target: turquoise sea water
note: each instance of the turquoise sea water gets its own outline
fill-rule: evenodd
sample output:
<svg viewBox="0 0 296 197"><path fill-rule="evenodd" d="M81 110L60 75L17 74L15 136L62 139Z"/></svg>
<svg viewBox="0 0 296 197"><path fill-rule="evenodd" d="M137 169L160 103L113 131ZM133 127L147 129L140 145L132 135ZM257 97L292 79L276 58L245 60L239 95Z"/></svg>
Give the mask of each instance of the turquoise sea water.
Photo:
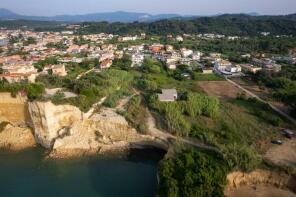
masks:
<svg viewBox="0 0 296 197"><path fill-rule="evenodd" d="M0 197L68 197L74 197L78 196L85 197L91 197L95 196L102 197L150 197L155 196L157 188L157 163L162 157L164 153L159 151L134 150L127 156L115 156L104 157L100 156L92 157L86 157L79 159L67 159L44 160L45 152L41 149L38 148L16 153L5 151L0 151Z"/></svg>

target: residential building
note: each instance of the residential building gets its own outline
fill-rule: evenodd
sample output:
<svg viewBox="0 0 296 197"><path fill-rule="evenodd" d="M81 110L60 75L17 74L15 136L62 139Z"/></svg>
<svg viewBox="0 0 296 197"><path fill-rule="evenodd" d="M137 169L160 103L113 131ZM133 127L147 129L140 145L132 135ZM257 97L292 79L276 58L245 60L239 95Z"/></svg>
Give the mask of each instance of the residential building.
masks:
<svg viewBox="0 0 296 197"><path fill-rule="evenodd" d="M113 62L111 59L107 59L103 61L100 63L100 69L106 69L110 68Z"/></svg>
<svg viewBox="0 0 296 197"><path fill-rule="evenodd" d="M260 67L255 66L251 64L240 64L241 67L244 72L249 72L254 74L260 70L262 70L262 68Z"/></svg>
<svg viewBox="0 0 296 197"><path fill-rule="evenodd" d="M137 66L141 66L143 64L144 60L144 55L139 53L135 53L137 54L133 54L132 57L132 67Z"/></svg>
<svg viewBox="0 0 296 197"><path fill-rule="evenodd" d="M61 64L57 65L52 65L51 71L52 69L52 74L55 75L63 77L67 75L66 68L65 70L65 66L64 64Z"/></svg>
<svg viewBox="0 0 296 197"><path fill-rule="evenodd" d="M183 40L184 40L182 36L177 36L176 39L177 42L183 42Z"/></svg>
<svg viewBox="0 0 296 197"><path fill-rule="evenodd" d="M227 68L232 67L232 63L226 60L220 59L219 59L215 61L214 68L219 71L222 72L222 71L226 71Z"/></svg>
<svg viewBox="0 0 296 197"><path fill-rule="evenodd" d="M193 53L193 51L185 48L182 48L181 51L182 57L186 58L192 55Z"/></svg>

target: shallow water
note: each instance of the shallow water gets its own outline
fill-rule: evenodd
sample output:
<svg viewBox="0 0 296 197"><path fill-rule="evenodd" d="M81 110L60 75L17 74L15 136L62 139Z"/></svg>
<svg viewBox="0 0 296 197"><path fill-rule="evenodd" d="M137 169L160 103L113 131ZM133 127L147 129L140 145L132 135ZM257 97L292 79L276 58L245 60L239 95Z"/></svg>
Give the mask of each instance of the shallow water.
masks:
<svg viewBox="0 0 296 197"><path fill-rule="evenodd" d="M96 196L103 197L111 197L116 196L125 197L150 197L155 196L157 188L157 166L158 162L162 157L164 153L162 152L150 150L134 150L127 156L98 157L87 157L80 159L72 159L44 160L45 152L41 149L36 148L17 153L5 151L0 151L0 197L32 197L36 196L49 197L83 196L88 197Z"/></svg>

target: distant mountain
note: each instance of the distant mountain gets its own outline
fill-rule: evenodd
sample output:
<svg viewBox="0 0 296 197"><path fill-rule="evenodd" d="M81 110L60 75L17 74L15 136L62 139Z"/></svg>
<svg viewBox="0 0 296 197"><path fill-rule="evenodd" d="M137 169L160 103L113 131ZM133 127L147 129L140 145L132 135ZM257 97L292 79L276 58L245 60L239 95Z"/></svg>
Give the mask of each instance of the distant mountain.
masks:
<svg viewBox="0 0 296 197"><path fill-rule="evenodd" d="M120 11L116 12L94 13L90 14L78 15L66 15L48 16L50 17L42 16L32 16L22 15L18 14L6 9L0 8L0 20L28 20L45 21L49 21L72 22L99 22L103 21L112 22L132 22L136 21L141 22L147 22L156 21L164 19L183 18L187 18L198 17L200 16L192 15L167 14L152 15L147 13L129 12ZM248 13L248 15L253 16L257 16L257 13Z"/></svg>
<svg viewBox="0 0 296 197"><path fill-rule="evenodd" d="M1 8L0 9L0 19L21 19L18 17L22 17L19 15L14 13L9 10Z"/></svg>
<svg viewBox="0 0 296 197"><path fill-rule="evenodd" d="M142 22L151 21L174 18L183 17L183 16L176 14L165 14L153 15L145 13L129 12L120 11L116 12L97 13L81 15L60 15L47 17L43 16L34 16L20 15L6 9L0 8L0 20L16 20L21 19L26 20L49 21L75 22L98 22L102 21L113 22L132 22L137 21Z"/></svg>

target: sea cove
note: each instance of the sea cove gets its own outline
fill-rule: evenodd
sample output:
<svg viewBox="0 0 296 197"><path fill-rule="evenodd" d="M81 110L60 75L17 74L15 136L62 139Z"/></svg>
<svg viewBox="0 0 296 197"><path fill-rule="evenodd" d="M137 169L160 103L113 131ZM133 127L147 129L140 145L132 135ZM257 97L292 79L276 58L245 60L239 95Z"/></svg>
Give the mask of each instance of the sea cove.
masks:
<svg viewBox="0 0 296 197"><path fill-rule="evenodd" d="M8 151L0 151L0 196L10 197L19 196L42 196L46 197L55 196L86 196L90 197L95 196L126 196L130 197L135 196L151 197L156 195L157 187L157 165L159 160L163 157L164 153L158 150L147 149L143 150L135 149L130 150L128 155L121 155L85 157L77 159L45 159L47 153L42 148L35 148L16 153Z"/></svg>

